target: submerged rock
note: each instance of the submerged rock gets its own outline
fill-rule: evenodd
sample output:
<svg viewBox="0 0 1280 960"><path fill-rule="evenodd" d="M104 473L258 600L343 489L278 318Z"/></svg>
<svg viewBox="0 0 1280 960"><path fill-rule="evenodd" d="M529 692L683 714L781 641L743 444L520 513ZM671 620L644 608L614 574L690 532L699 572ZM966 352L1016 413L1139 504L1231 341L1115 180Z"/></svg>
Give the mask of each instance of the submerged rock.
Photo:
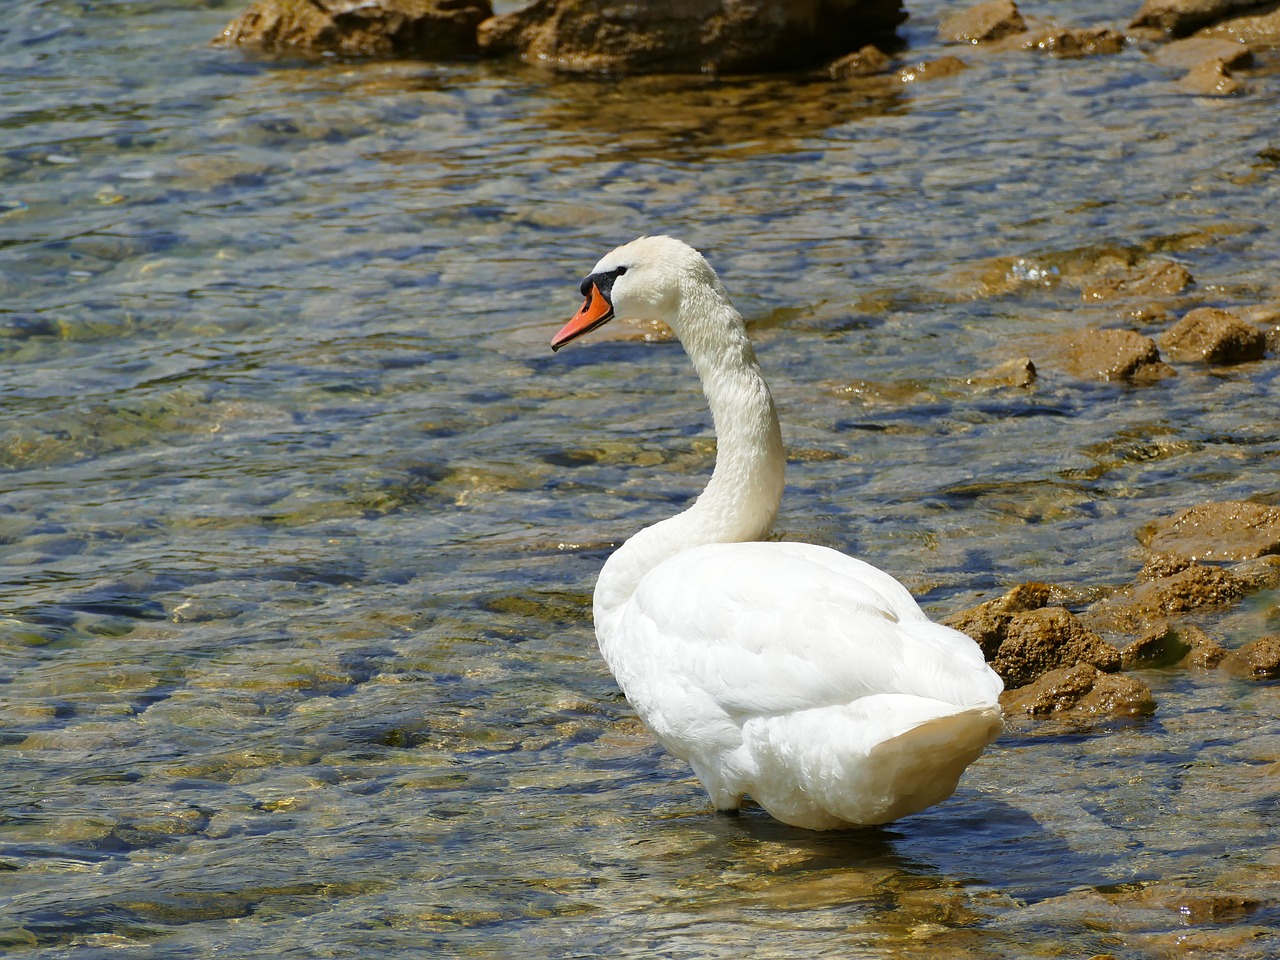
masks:
<svg viewBox="0 0 1280 960"><path fill-rule="evenodd" d="M986 0L976 5L946 17L939 26L939 36L944 40L957 43L986 43L1027 30L1026 24L1013 0Z"/></svg>
<svg viewBox="0 0 1280 960"><path fill-rule="evenodd" d="M479 45L485 54L517 54L524 59L568 72L743 72L811 66L890 35L907 16L900 0L760 0L751 4L740 0L653 0L644 4L619 0L537 0L525 8L484 21L479 30Z"/></svg>
<svg viewBox="0 0 1280 960"><path fill-rule="evenodd" d="M1008 715L1024 714L1041 717L1052 715L1098 718L1112 716L1144 716L1154 713L1156 706L1149 687L1141 681L1125 675L1104 673L1088 663L1052 670L1024 688L1006 692L1001 698L1001 705Z"/></svg>
<svg viewBox="0 0 1280 960"><path fill-rule="evenodd" d="M1081 294L1082 299L1088 301L1105 301L1122 297L1171 297L1183 292L1194 282L1192 276L1185 266L1172 261L1158 259L1147 262L1119 276L1102 278L1085 286Z"/></svg>
<svg viewBox="0 0 1280 960"><path fill-rule="evenodd" d="M1230 364L1262 359L1266 351L1266 337L1262 331L1225 310L1208 307L1202 307L1190 311L1174 326L1161 335L1159 343L1172 359L1186 361L1203 361L1216 364Z"/></svg>
<svg viewBox="0 0 1280 960"><path fill-rule="evenodd" d="M1245 560L1280 553L1280 508L1246 501L1226 501L1199 504L1179 512L1172 517L1152 522L1139 531L1138 538L1149 550L1192 560L1213 561Z"/></svg>
<svg viewBox="0 0 1280 960"><path fill-rule="evenodd" d="M227 26L214 42L218 44L246 44L272 49L288 48L335 52L355 56L407 55L427 59L447 59L478 54L477 25L494 14L489 0L258 0L246 11Z"/></svg>
<svg viewBox="0 0 1280 960"><path fill-rule="evenodd" d="M1134 331L1119 329L1087 329L1071 333L1062 343L1068 370L1074 375L1083 379L1147 382L1173 375L1174 371L1161 360L1155 340Z"/></svg>

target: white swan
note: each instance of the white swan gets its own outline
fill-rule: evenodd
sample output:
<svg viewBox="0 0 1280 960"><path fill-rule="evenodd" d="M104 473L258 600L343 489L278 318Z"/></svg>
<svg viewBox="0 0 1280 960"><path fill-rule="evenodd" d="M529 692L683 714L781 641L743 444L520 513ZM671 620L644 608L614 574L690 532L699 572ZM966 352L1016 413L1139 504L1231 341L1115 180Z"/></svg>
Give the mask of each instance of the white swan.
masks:
<svg viewBox="0 0 1280 960"><path fill-rule="evenodd" d="M618 316L665 322L679 338L697 371L712 412L718 443L714 472L704 491L686 511L634 534L606 561L594 592L594 616L600 650L626 696L648 728L669 751L690 763L718 810L736 810L748 794L775 818L798 827L825 829L890 822L950 797L962 772L1003 729L998 697L1003 686L969 636L929 621L906 589L887 573L834 550L812 544L758 541L770 531L782 493L785 455L775 408L742 321L713 269L695 249L668 236L635 239L602 258L581 286L587 301L552 340L553 350Z"/></svg>

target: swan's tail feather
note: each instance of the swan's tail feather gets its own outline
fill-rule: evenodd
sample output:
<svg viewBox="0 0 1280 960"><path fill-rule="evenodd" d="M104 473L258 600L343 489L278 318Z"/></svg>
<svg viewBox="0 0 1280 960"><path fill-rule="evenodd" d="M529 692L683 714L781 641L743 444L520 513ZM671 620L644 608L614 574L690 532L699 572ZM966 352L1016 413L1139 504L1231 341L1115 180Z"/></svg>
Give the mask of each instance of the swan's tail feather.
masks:
<svg viewBox="0 0 1280 960"><path fill-rule="evenodd" d="M939 701L902 694L881 694L844 705L817 708L777 717L753 718L743 727L744 745L752 756L757 778L751 795L778 820L817 830L886 823L945 800L952 794L963 771L1002 730L1001 711L994 705L961 708Z"/></svg>

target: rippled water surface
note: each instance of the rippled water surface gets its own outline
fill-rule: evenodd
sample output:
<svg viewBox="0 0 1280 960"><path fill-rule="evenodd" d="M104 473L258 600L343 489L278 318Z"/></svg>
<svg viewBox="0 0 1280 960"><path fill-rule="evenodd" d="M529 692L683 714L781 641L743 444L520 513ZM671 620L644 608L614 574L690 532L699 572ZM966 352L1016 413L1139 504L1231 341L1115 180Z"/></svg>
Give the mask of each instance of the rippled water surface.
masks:
<svg viewBox="0 0 1280 960"><path fill-rule="evenodd" d="M577 305L577 281L609 247L645 232L676 232L708 253L747 316L778 399L793 462L781 533L853 551L895 573L940 617L1030 578L1086 590L1128 582L1142 563L1137 527L1200 500L1276 496L1276 358L1221 370L1191 365L1148 387L1077 380L1055 363L1053 337L1074 327L1125 325L1131 304L1085 304L1074 276L1108 263L1181 262L1197 284L1163 306L1275 306L1280 297L1278 73L1265 57L1237 99L1195 99L1139 49L1083 61L962 49L965 73L912 86L835 84L819 78L563 80L517 65L277 61L207 46L236 4L12 0L0 30L0 561L0 949L24 957L379 957L1273 957L1280 954L1280 688L1192 670L1145 671L1160 706L1152 721L1065 733L1015 725L945 805L882 830L820 836L779 826L757 812L717 818L687 770L653 746L596 655L588 605L595 574L611 546L696 493L714 456L707 415L680 348L616 328L552 357L547 339ZM1280 627L1275 596L1259 594L1218 626L1231 646ZM933 40L942 3L918 0L902 33L915 58L951 53ZM979 371L1027 354L1042 376L1027 389L969 384ZM1118 15L1100 0L1025 5L1027 13L1090 25Z"/></svg>

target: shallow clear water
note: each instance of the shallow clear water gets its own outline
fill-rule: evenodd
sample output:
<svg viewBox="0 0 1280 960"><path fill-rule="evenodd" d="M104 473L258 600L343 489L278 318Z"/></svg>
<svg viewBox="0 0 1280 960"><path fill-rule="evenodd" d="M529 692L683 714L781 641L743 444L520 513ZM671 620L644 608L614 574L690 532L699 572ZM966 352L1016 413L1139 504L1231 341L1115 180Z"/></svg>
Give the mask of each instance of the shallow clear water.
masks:
<svg viewBox="0 0 1280 960"><path fill-rule="evenodd" d="M942 4L919 1L901 34L920 57L959 52L967 72L890 91L809 78L565 80L513 65L277 61L206 46L238 5L14 0L0 29L0 559L0 946L15 956L311 956L784 957L1273 956L1280 952L1280 688L1176 669L1144 672L1161 706L1153 721L1075 734L1015 726L943 806L880 831L816 836L751 815L716 818L688 771L651 744L595 653L588 606L595 574L613 544L696 494L714 456L705 409L680 349L614 329L552 357L547 339L577 306L576 283L608 248L643 232L676 232L708 253L747 316L778 400L793 461L781 532L853 551L897 574L939 616L1032 578L1083 589L1124 584L1143 563L1134 530L1152 518L1205 499L1276 495L1275 359L1220 370L1181 365L1177 376L1143 388L1078 381L1054 365L1051 341L1061 330L1122 322L1119 306L1084 304L1069 277L1081 264L1143 254L1181 261L1198 283L1170 306L1273 304L1280 299L1280 175L1273 160L1280 79L1264 62L1243 98L1188 97L1139 50L1076 61L942 48L932 39ZM1231 646L1280 627L1275 596L1260 594L1216 625ZM1024 353L1042 369L1030 390L971 387L968 377ZM1083 0L1026 11L1089 24L1114 16L1109 4Z"/></svg>

